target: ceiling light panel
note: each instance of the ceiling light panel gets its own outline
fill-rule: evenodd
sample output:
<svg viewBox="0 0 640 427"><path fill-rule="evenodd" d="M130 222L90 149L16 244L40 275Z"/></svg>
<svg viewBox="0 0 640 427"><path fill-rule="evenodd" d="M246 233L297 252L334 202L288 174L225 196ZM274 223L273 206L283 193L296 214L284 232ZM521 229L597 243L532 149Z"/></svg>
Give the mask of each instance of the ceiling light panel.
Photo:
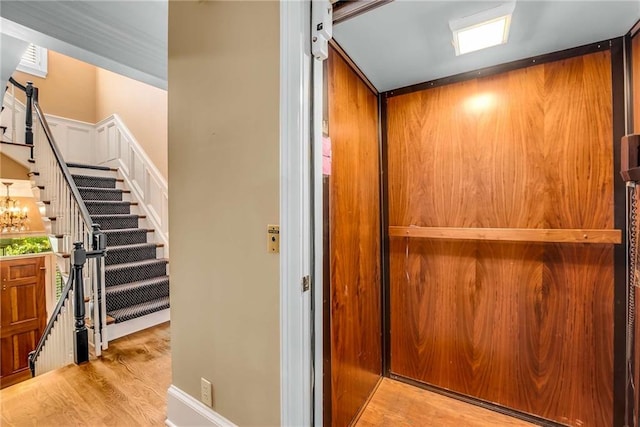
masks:
<svg viewBox="0 0 640 427"><path fill-rule="evenodd" d="M496 8L485 11L463 18L450 21L450 25L453 35L453 44L455 48L456 56L490 47L506 43L508 39L512 13L515 7L515 3L508 3Z"/></svg>

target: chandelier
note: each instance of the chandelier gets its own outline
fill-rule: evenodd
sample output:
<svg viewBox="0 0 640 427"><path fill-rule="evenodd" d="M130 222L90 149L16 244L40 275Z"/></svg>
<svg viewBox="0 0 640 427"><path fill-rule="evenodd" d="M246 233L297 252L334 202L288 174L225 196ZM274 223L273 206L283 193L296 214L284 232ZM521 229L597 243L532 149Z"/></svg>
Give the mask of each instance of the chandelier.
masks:
<svg viewBox="0 0 640 427"><path fill-rule="evenodd" d="M0 200L0 232L2 233L19 232L28 230L28 209L25 207L20 209L20 202L10 198L9 192L10 186L14 183L8 182L2 182L2 184L6 186L6 197Z"/></svg>

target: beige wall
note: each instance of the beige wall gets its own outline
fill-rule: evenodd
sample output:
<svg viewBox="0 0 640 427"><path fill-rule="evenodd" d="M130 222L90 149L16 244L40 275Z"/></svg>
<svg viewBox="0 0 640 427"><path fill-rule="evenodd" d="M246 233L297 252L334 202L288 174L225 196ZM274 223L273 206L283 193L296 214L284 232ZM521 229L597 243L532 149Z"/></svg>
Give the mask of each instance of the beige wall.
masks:
<svg viewBox="0 0 640 427"><path fill-rule="evenodd" d="M29 81L33 81L35 86L39 88L39 101L45 113L91 123L96 123L96 67L91 65L52 51L48 51L48 73L46 78L41 78L17 71L13 75L14 79L23 84Z"/></svg>
<svg viewBox="0 0 640 427"><path fill-rule="evenodd" d="M29 180L28 176L29 170L25 167L3 153L0 153L0 178L5 179ZM36 204L36 199L31 197L18 197L14 195L15 191L10 192L11 198L19 201L21 207L27 207L30 220L30 228L29 232L44 232L45 228L37 205ZM0 186L0 197L6 197L6 186Z"/></svg>
<svg viewBox="0 0 640 427"><path fill-rule="evenodd" d="M29 178L28 177L29 170L21 164L4 154L0 152L0 178L25 180Z"/></svg>
<svg viewBox="0 0 640 427"><path fill-rule="evenodd" d="M42 78L16 71L13 76L18 82L33 81L35 86L39 88L40 102L45 113L91 123L95 123L115 113L119 115L165 179L168 179L167 144L167 91L142 83L52 51L48 51L48 74L46 78ZM24 95L17 91L18 96L24 103Z"/></svg>
<svg viewBox="0 0 640 427"><path fill-rule="evenodd" d="M205 377L214 384L214 410L240 425L276 426L280 424L279 311L279 257L266 251L266 227L279 219L279 4L273 1L241 2L171 2L169 6L169 144L171 264L172 356L173 384L196 398L200 396L200 378Z"/></svg>
<svg viewBox="0 0 640 427"><path fill-rule="evenodd" d="M28 197L11 197L19 202L21 207L25 207L28 209L29 227L29 233L40 232L45 232L45 228L39 210L38 206L36 204L37 199Z"/></svg>
<svg viewBox="0 0 640 427"><path fill-rule="evenodd" d="M103 69L98 68L96 75L96 113L98 122L114 113L119 115L166 180L168 176L167 145L167 91L139 82Z"/></svg>

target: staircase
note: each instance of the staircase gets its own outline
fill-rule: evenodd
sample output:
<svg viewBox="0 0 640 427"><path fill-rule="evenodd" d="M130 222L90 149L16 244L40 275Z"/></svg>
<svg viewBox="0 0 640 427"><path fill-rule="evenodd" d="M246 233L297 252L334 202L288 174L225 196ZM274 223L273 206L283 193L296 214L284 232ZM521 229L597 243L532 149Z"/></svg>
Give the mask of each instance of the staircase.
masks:
<svg viewBox="0 0 640 427"><path fill-rule="evenodd" d="M137 210L137 203L129 201L130 191L123 188L123 180L117 178L117 170L102 166L67 163L74 181L94 223L99 224L106 236L107 252L105 263L105 284L107 325L107 339L111 340L144 328L169 320L169 278L167 274L168 260L158 257L158 252L162 252L162 245L148 241L148 237L154 230L142 227L140 223L145 221L145 216L132 213L132 208Z"/></svg>

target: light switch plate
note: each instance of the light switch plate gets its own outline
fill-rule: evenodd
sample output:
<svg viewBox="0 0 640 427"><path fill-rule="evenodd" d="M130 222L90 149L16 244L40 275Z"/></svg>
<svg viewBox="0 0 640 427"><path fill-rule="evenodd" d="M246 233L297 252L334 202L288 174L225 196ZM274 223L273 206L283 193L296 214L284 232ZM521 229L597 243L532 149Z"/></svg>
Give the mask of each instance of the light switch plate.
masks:
<svg viewBox="0 0 640 427"><path fill-rule="evenodd" d="M273 253L279 253L280 249L280 240L279 225L268 225L267 234L268 243L267 248L268 252Z"/></svg>

